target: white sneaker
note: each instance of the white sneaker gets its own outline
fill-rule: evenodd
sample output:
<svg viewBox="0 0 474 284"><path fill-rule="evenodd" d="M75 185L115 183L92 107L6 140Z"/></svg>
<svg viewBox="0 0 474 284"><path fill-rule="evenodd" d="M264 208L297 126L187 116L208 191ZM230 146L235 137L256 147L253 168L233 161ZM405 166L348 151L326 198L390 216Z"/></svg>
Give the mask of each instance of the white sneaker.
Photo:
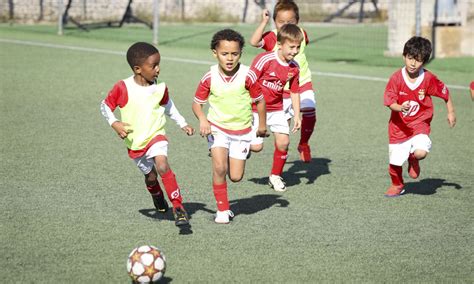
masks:
<svg viewBox="0 0 474 284"><path fill-rule="evenodd" d="M282 192L286 191L286 187L284 182L281 176L271 174L269 178L269 184L274 190L278 192Z"/></svg>
<svg viewBox="0 0 474 284"><path fill-rule="evenodd" d="M234 217L234 213L230 210L226 210L224 211L217 211L216 213L215 222L221 224L227 224L231 221L229 220Z"/></svg>

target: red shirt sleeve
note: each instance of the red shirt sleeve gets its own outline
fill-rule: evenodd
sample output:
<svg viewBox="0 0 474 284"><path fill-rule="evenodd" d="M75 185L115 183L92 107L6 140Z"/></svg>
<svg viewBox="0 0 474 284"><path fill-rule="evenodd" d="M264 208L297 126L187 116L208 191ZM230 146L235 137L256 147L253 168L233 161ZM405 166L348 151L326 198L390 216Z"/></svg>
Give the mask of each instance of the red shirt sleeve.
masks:
<svg viewBox="0 0 474 284"><path fill-rule="evenodd" d="M196 103L203 104L207 101L208 98L210 93L211 79L211 72L207 72L203 77L199 83L199 84L196 90L194 100Z"/></svg>
<svg viewBox="0 0 474 284"><path fill-rule="evenodd" d="M434 75L432 75L430 79L428 92L427 93L428 95L435 96L441 98L446 102L449 98L449 91L446 85Z"/></svg>
<svg viewBox="0 0 474 284"><path fill-rule="evenodd" d="M389 106L393 104L398 102L398 91L396 77L393 75L392 75L387 84L384 93L384 104L385 106Z"/></svg>
<svg viewBox="0 0 474 284"><path fill-rule="evenodd" d="M160 102L160 106L162 106L168 104L169 100L169 93L167 85L165 88L164 95L161 101Z"/></svg>
<svg viewBox="0 0 474 284"><path fill-rule="evenodd" d="M277 42L277 39L275 33L271 31L266 31L262 36L262 38L263 44L261 48L267 51L272 51L274 48Z"/></svg>
<svg viewBox="0 0 474 284"><path fill-rule="evenodd" d="M118 107L122 108L127 104L128 100L128 94L126 86L124 82L125 81L118 81L109 92L105 100L106 105L113 111Z"/></svg>

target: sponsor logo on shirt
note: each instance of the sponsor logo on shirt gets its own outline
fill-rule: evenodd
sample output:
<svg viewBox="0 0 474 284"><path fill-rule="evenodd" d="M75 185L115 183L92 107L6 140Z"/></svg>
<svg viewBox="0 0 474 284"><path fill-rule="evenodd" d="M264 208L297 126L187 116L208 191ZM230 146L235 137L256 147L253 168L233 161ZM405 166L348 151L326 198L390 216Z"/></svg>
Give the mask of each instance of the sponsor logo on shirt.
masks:
<svg viewBox="0 0 474 284"><path fill-rule="evenodd" d="M408 94L402 91L400 91L399 94L401 96L407 96Z"/></svg>
<svg viewBox="0 0 474 284"><path fill-rule="evenodd" d="M276 73L274 72L272 72L268 75L276 77Z"/></svg>
<svg viewBox="0 0 474 284"><path fill-rule="evenodd" d="M283 86L281 82L279 81L275 82L271 82L264 80L263 81L262 85L266 87L276 91L280 91L283 90Z"/></svg>

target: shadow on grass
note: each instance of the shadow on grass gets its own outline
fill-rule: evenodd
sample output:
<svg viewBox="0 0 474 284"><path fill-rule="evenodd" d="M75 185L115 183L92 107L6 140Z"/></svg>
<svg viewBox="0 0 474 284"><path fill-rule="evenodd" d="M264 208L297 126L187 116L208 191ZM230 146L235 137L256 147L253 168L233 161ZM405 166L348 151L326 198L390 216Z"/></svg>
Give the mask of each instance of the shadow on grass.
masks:
<svg viewBox="0 0 474 284"><path fill-rule="evenodd" d="M159 281L155 282L152 283L155 283L162 284L171 283L173 279L169 277L163 276Z"/></svg>
<svg viewBox="0 0 474 284"><path fill-rule="evenodd" d="M313 158L310 163L304 163L299 160L285 163L288 165L292 165L288 169L283 171L282 175L287 187L296 185L300 184L302 179L307 179L306 184L313 184L319 176L323 175L330 174L329 167L331 160L326 158ZM252 178L248 180L258 184L268 184L268 177L263 177L261 178Z"/></svg>
<svg viewBox="0 0 474 284"><path fill-rule="evenodd" d="M456 183L452 183L448 182L444 179L435 179L427 178L429 179L424 179L417 182L412 182L406 183L404 187L405 191L405 194L431 195L436 193L438 189L444 186L451 186L458 190L463 188L462 186Z"/></svg>
<svg viewBox="0 0 474 284"><path fill-rule="evenodd" d="M260 195L255 195L251 197L234 200L230 201L231 210L233 211L236 216L240 214L250 215L267 209L272 207L276 205L279 207L286 207L290 204L287 200L283 199L281 195L271 194L264 194Z"/></svg>
<svg viewBox="0 0 474 284"><path fill-rule="evenodd" d="M174 221L174 217L171 209L164 213L160 213L154 208L150 209L140 209L138 212L145 216L151 218L161 221L163 220ZM185 208L190 220L195 213L200 210L205 211L209 213L214 213L216 212L206 208L206 205L202 203L195 203L191 202L189 203L183 203L184 208ZM187 225L183 226L179 226L179 235L188 235L193 233L192 228L191 230L191 225Z"/></svg>

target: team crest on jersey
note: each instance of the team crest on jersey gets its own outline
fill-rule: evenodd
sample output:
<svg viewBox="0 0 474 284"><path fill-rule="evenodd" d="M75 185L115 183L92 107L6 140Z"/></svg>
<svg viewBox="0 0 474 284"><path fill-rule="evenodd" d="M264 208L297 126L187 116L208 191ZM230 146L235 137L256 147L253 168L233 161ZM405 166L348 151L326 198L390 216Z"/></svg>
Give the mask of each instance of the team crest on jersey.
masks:
<svg viewBox="0 0 474 284"><path fill-rule="evenodd" d="M291 80L294 76L294 73L290 72L288 72L288 75L287 80Z"/></svg>
<svg viewBox="0 0 474 284"><path fill-rule="evenodd" d="M419 100L423 100L425 97L425 89L420 89L418 92L418 98Z"/></svg>

